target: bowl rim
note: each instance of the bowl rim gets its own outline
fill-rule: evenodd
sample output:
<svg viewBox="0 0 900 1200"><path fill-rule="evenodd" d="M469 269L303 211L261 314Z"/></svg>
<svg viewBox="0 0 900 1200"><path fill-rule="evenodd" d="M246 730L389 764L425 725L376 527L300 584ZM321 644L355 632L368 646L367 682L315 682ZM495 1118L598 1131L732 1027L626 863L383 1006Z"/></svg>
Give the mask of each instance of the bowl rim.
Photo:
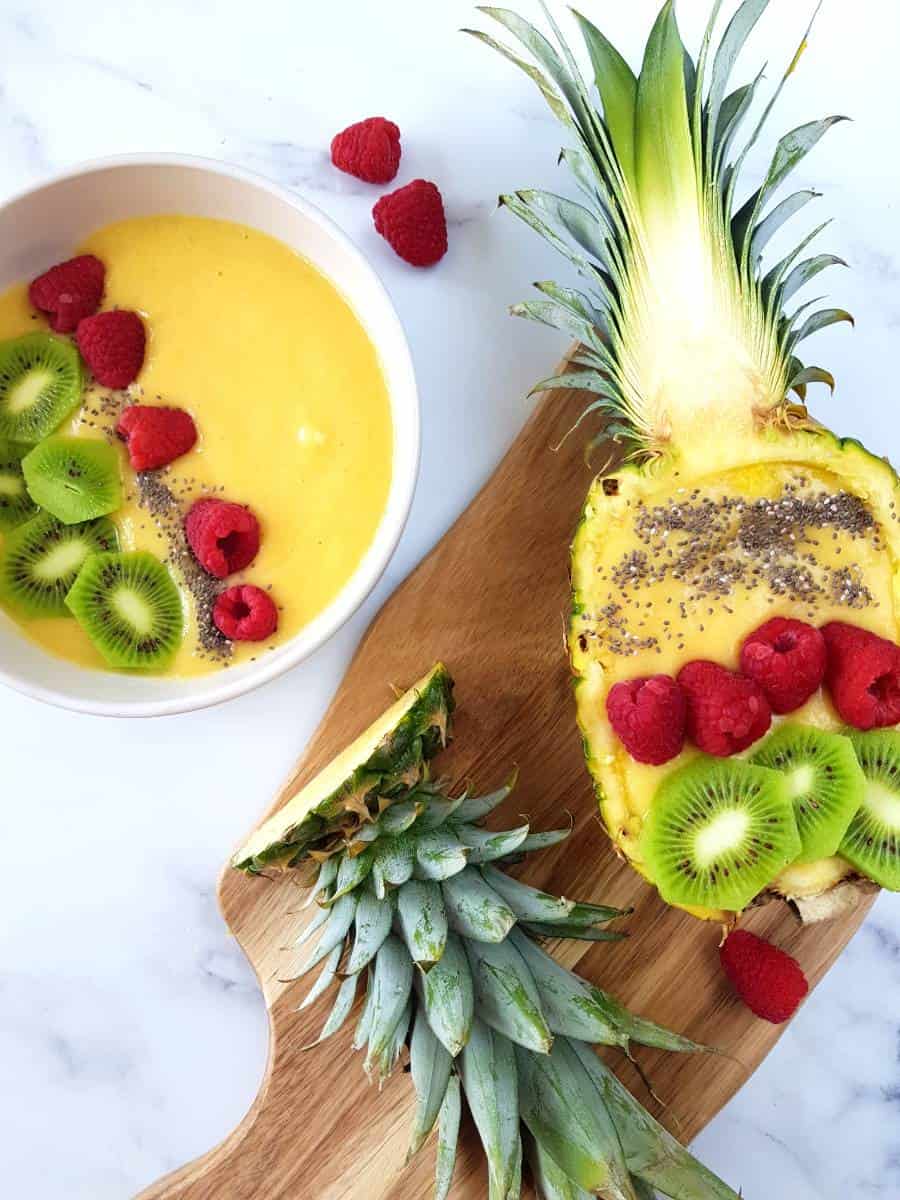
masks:
<svg viewBox="0 0 900 1200"><path fill-rule="evenodd" d="M47 175L39 181L2 198L0 211L60 183L118 167L182 167L233 180L270 194L320 226L347 256L354 260L383 304L383 317L398 335L396 361L401 372L408 378L409 412L404 414L406 440L410 451L403 462L394 457L390 487L382 518L362 560L330 604L274 654L260 659L240 675L220 671L221 684L195 696L186 694L168 699L129 702L93 700L35 683L0 664L0 682L20 693L62 709L92 715L124 718L175 715L213 707L246 694L283 675L316 652L345 625L371 593L390 563L409 518L418 478L421 454L421 406L414 364L408 338L389 291L363 251L320 207L299 193L243 166L204 156L163 152L142 152L91 158ZM382 544L378 556L366 561L378 540Z"/></svg>

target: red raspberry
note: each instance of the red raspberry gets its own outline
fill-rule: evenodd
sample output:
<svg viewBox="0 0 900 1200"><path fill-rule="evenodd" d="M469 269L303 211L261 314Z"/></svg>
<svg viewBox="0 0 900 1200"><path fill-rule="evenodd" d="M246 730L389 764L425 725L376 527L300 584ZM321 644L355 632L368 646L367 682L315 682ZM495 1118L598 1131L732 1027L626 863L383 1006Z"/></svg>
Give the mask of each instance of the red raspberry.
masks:
<svg viewBox="0 0 900 1200"><path fill-rule="evenodd" d="M712 755L726 757L745 749L767 732L771 722L771 710L764 694L756 682L710 661L698 660L685 664L676 678L686 694L687 706L686 728L689 737L702 750Z"/></svg>
<svg viewBox="0 0 900 1200"><path fill-rule="evenodd" d="M808 983L800 966L791 956L748 931L736 930L727 937L720 949L720 958L723 969L732 986L742 1000L758 1017L776 1024L786 1021L793 1015L808 992Z"/></svg>
<svg viewBox="0 0 900 1200"><path fill-rule="evenodd" d="M617 683L611 688L606 701L607 716L613 729L632 758L640 762L659 765L676 756L683 748L685 732L686 704L684 692L670 676L660 674L656 676L637 678Z"/></svg>
<svg viewBox="0 0 900 1200"><path fill-rule="evenodd" d="M125 310L113 310L85 318L78 325L76 339L81 353L97 381L103 386L118 390L126 388L137 378L144 361L146 338L143 322L137 313Z"/></svg>
<svg viewBox="0 0 900 1200"><path fill-rule="evenodd" d="M825 625L822 630L828 656L825 681L838 714L848 724L862 730L891 726L900 722L900 647L871 632L847 623L834 621Z"/></svg>
<svg viewBox="0 0 900 1200"><path fill-rule="evenodd" d="M258 552L260 541L260 532L257 517L246 507L235 503L214 499L202 499L193 504L185 519L185 532L194 555L207 572L218 578L224 578L250 565Z"/></svg>
<svg viewBox="0 0 900 1200"><path fill-rule="evenodd" d="M33 307L46 314L52 329L62 333L72 332L77 328L79 321L95 313L101 303L105 282L105 268L103 263L93 255L82 255L56 265L33 281L29 289L29 298Z"/></svg>
<svg viewBox="0 0 900 1200"><path fill-rule="evenodd" d="M376 231L384 237L399 256L413 266L431 266L442 258L448 247L446 222L441 194L435 184L421 179L417 179L380 199L372 209Z"/></svg>
<svg viewBox="0 0 900 1200"><path fill-rule="evenodd" d="M253 585L240 585L228 589L219 595L214 606L213 619L216 626L225 637L233 641L259 641L267 639L276 631L278 624L278 612L274 602L268 593Z"/></svg>
<svg viewBox="0 0 900 1200"><path fill-rule="evenodd" d="M193 448L197 439L197 430L192 418L186 411L176 408L134 405L125 409L116 426L116 432L127 444L131 466L138 472L158 469L167 465Z"/></svg>
<svg viewBox="0 0 900 1200"><path fill-rule="evenodd" d="M747 637L741 648L740 665L742 673L759 683L774 713L785 714L800 708L820 686L824 677L826 661L825 641L819 630L801 621L777 617L766 622Z"/></svg>
<svg viewBox="0 0 900 1200"><path fill-rule="evenodd" d="M369 183L387 183L396 176L401 156L400 131L396 124L381 117L371 117L352 125L335 135L331 143L331 161L339 169Z"/></svg>

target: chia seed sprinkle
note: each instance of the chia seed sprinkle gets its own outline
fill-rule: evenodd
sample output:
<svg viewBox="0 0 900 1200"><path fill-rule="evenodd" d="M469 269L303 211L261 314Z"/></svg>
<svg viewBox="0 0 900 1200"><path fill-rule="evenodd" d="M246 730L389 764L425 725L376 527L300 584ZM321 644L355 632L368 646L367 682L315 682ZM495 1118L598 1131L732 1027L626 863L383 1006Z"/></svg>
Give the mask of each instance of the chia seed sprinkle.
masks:
<svg viewBox="0 0 900 1200"><path fill-rule="evenodd" d="M168 547L164 560L179 576L194 600L197 625L198 648L206 658L226 666L233 651L232 643L222 635L213 622L212 614L220 585L202 569L191 551L184 531L182 506L173 490L160 476L160 472L141 472L136 475L138 491L138 502L149 514Z"/></svg>
<svg viewBox="0 0 900 1200"><path fill-rule="evenodd" d="M876 552L883 547L882 535L871 511L862 498L845 491L815 490L809 479L795 475L775 497L749 500L727 494L715 499L680 487L669 501L652 507L637 501L628 517L640 547L628 550L610 567L599 567L600 581L609 585L606 601L590 624L587 636L600 638L613 654L631 655L642 648L659 647L659 638L681 647L684 631L663 620L659 637L639 637L629 629L629 613L650 607L636 595L642 588L665 582L680 584L677 626L695 620L700 612L711 618L717 608L731 614L736 610L728 603L738 587L750 592L765 588L769 605L777 598L805 605L814 614L816 605L837 605L858 610L878 604L855 562L839 568L820 563L815 553L822 536L845 543L832 549L835 555L866 539Z"/></svg>

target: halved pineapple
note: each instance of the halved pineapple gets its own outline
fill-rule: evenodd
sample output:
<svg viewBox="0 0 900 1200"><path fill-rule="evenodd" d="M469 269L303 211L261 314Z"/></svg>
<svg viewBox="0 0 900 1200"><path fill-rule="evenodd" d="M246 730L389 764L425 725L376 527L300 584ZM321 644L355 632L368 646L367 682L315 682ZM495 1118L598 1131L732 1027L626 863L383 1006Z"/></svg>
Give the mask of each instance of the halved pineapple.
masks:
<svg viewBox="0 0 900 1200"><path fill-rule="evenodd" d="M663 778L698 753L690 748L663 766L642 765L630 758L606 720L606 696L616 681L678 670L692 659L707 659L736 670L741 641L771 616L793 617L817 625L837 618L897 641L900 545L897 518L900 484L891 467L852 440L841 440L811 419L804 405L808 384L835 384L827 370L799 362L798 345L824 327L853 319L843 310L790 302L823 269L841 261L831 254L802 255L820 226L777 263L763 262L770 237L815 194L804 189L772 203L785 178L839 117L804 124L779 140L763 184L740 206L734 201L741 167L806 44L806 37L740 149L734 152L763 77L728 92L728 76L768 0L743 0L719 37L715 36L722 0L716 0L696 63L682 45L671 0L659 11L637 76L595 25L575 13L600 97L595 104L576 58L544 4L556 44L512 12L486 8L536 59L537 68L482 33L475 34L528 71L575 144L561 153L583 195L580 203L544 192L520 191L501 201L562 252L585 281L584 291L538 282L543 298L515 306L514 313L565 330L581 343L574 372L543 381L537 388L577 387L595 394L588 410L604 417L605 469L590 490L572 550L573 605L569 633L579 721L605 824L618 849L652 882L655 874L642 849L641 834ZM808 899L830 890L853 872L839 857L790 867L765 888ZM791 720L838 730L838 718L821 690ZM700 916L723 917L718 909L701 908Z"/></svg>
<svg viewBox="0 0 900 1200"><path fill-rule="evenodd" d="M263 823L233 857L232 866L250 872L293 867L306 859L308 847L316 844L319 861L377 815L393 796L416 785L425 777L428 762L445 743L453 707L453 682L445 665L438 663L405 693L329 765Z"/></svg>

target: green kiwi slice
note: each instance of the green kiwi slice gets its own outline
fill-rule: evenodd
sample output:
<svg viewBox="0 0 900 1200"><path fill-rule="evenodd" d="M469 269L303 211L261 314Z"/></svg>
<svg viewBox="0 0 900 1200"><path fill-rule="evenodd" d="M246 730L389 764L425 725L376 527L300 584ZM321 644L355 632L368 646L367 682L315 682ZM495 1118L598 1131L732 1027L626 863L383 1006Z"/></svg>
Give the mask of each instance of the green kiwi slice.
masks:
<svg viewBox="0 0 900 1200"><path fill-rule="evenodd" d="M11 530L37 513L37 507L28 494L21 465L21 459L27 451L26 447L18 446L0 439L0 532Z"/></svg>
<svg viewBox="0 0 900 1200"><path fill-rule="evenodd" d="M35 444L52 433L81 402L84 380L82 364L78 351L72 343L43 332L36 332L0 343L0 437L16 442Z"/></svg>
<svg viewBox="0 0 900 1200"><path fill-rule="evenodd" d="M798 862L812 862L835 855L851 821L863 801L865 779L850 740L842 735L792 723L784 723L751 755L750 761L756 765L779 771L784 775L792 801L801 841Z"/></svg>
<svg viewBox="0 0 900 1200"><path fill-rule="evenodd" d="M66 524L78 523L108 514L120 507L122 498L118 450L106 442L94 439L56 435L46 439L30 451L21 462L29 494L35 502Z"/></svg>
<svg viewBox="0 0 900 1200"><path fill-rule="evenodd" d="M776 772L735 759L717 759L704 755L665 777L657 791L641 836L641 851L662 897L669 903L740 912L800 851L800 841L786 779Z"/></svg>
<svg viewBox="0 0 900 1200"><path fill-rule="evenodd" d="M866 780L861 806L851 822L840 848L840 854L862 873L883 887L893 891L900 891L900 733L893 728L868 732L850 732L849 736Z"/></svg>
<svg viewBox="0 0 900 1200"><path fill-rule="evenodd" d="M0 599L14 612L27 617L70 617L65 599L80 570L91 554L118 549L118 537L115 527L109 520L102 519L80 525L64 525L48 513L41 513L7 534L0 560Z"/></svg>
<svg viewBox="0 0 900 1200"><path fill-rule="evenodd" d="M184 618L180 594L166 567L151 554L144 552L94 554L86 560L66 599L67 605L105 659L113 667L145 670L165 668L180 645L183 634Z"/></svg>

